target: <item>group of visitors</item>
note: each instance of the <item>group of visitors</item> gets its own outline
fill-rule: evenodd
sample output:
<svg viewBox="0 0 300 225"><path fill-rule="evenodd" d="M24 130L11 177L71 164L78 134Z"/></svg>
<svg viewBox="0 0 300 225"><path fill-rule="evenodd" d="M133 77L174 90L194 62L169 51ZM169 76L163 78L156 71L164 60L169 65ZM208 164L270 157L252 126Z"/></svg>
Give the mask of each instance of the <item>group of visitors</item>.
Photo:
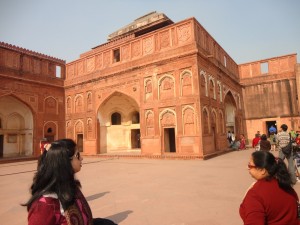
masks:
<svg viewBox="0 0 300 225"><path fill-rule="evenodd" d="M287 131L289 127L285 124L282 124L277 135L271 131L270 140L268 140L267 135L257 133L252 141L252 147L256 149L251 155L248 166L249 174L256 180L249 188L240 206L240 215L245 225L246 224L262 224L260 225L283 224L296 225L300 224L300 220L298 220L298 196L292 186L297 182L294 160L293 152L291 149L290 154L283 153L282 149L287 146L292 139L293 141L293 135ZM276 145L279 152L279 157L277 158L270 152L275 150L272 145ZM283 160L287 159L288 167ZM300 139L296 141L300 144Z"/></svg>
<svg viewBox="0 0 300 225"><path fill-rule="evenodd" d="M34 177L31 187L31 196L28 201L23 205L27 207L28 213L28 225L117 225L112 221L107 219L97 218L93 218L90 207L81 191L81 183L75 178L75 174L81 170L83 159L76 147L76 143L70 139L62 139L43 145L42 153L37 164L37 171ZM292 136L287 132L288 126L283 123L279 132L276 137L276 144L278 145L279 157L277 158L270 152L271 148L271 142L267 139L267 135L262 135L258 132L252 142L252 147L260 146L259 150L252 152L248 165L248 171L255 181L248 189L240 206L239 212L244 224L267 225L275 224L290 225L299 225L298 214L298 196L293 187L296 181L293 159L293 151L290 156L283 154L282 150L289 142ZM241 135L237 141L232 131L228 137L230 144L239 142L238 148L245 148L245 135ZM288 168L284 162L285 157L288 162ZM296 143L300 143L299 138Z"/></svg>
<svg viewBox="0 0 300 225"><path fill-rule="evenodd" d="M236 138L234 132L235 131L228 131L227 135L227 139L229 144L229 147L235 150L245 150L246 148L246 143L245 136L242 134L240 134L239 138Z"/></svg>

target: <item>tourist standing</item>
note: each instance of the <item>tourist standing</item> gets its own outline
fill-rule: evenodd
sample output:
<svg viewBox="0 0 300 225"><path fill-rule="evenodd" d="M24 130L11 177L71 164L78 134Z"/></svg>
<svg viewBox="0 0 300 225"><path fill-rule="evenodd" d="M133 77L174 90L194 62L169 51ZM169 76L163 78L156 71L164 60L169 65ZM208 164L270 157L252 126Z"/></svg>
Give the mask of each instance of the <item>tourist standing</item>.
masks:
<svg viewBox="0 0 300 225"><path fill-rule="evenodd" d="M295 184L296 182L295 167L293 157L293 152L292 150L290 155L284 155L282 151L282 148L288 145L290 141L291 138L289 133L287 131L288 127L286 124L282 124L280 128L280 132L277 135L277 140L279 152L279 159L280 157L283 161L286 158L288 162L288 169L290 173L292 182Z"/></svg>
<svg viewBox="0 0 300 225"><path fill-rule="evenodd" d="M260 150L263 151L270 151L271 149L271 145L269 140L267 140L267 138L266 134L262 134L261 136L260 143Z"/></svg>
<svg viewBox="0 0 300 225"><path fill-rule="evenodd" d="M260 147L259 143L260 141L260 135L259 134L255 134L255 138L253 138L252 143L252 147L255 148L255 151L259 151Z"/></svg>
<svg viewBox="0 0 300 225"><path fill-rule="evenodd" d="M83 157L82 159L80 152L76 149L76 145L74 141L70 139L62 139L51 143L50 149L43 152L38 164L37 171L34 177L31 187L31 196L27 203L23 206L27 206L28 214L28 225L110 225L115 225L115 223L109 220L99 218L93 219L91 210L87 202L80 189L81 187L79 180L75 179L75 174L81 170Z"/></svg>
<svg viewBox="0 0 300 225"><path fill-rule="evenodd" d="M298 213L297 204L298 198L297 194L292 187L292 180L285 164L281 158L275 159L274 155L267 151L257 151L252 153L248 166L249 174L257 181L250 186L240 206L239 212L244 224L263 225L298 225L297 211Z"/></svg>

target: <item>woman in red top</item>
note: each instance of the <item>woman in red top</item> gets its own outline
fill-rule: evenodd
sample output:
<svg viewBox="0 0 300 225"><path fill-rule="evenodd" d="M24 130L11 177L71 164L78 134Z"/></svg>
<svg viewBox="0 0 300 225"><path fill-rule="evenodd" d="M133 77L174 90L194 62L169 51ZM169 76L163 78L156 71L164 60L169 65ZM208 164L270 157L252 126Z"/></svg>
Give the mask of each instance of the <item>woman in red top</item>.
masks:
<svg viewBox="0 0 300 225"><path fill-rule="evenodd" d="M93 219L91 210L85 198L80 190L81 186L80 182L75 179L75 174L81 170L82 162L82 158L76 147L76 143L70 139L62 139L51 143L51 148L45 150L39 159L38 164L37 171L34 177L31 187L31 193L32 195L26 204L28 211L28 225L115 225L115 223L109 220L99 218Z"/></svg>
<svg viewBox="0 0 300 225"><path fill-rule="evenodd" d="M242 150L246 149L246 145L245 138L243 134L241 134L240 137L240 145L239 149Z"/></svg>
<svg viewBox="0 0 300 225"><path fill-rule="evenodd" d="M292 182L286 166L282 159L275 159L274 155L267 151L257 151L252 153L252 156L248 165L248 169L250 174L256 181L248 190L240 206L240 215L245 225L299 225L297 216L297 205L298 197L292 186Z"/></svg>
<svg viewBox="0 0 300 225"><path fill-rule="evenodd" d="M252 147L256 149L254 150L259 150L259 146L260 138L259 134L257 134L256 134L254 139L253 137L252 143Z"/></svg>

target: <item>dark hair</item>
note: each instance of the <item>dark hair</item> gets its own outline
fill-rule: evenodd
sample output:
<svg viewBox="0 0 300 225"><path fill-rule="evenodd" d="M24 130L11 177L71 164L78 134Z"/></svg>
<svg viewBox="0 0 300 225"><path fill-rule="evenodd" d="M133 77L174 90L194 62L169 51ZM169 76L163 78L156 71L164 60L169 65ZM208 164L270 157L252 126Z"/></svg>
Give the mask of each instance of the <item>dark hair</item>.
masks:
<svg viewBox="0 0 300 225"><path fill-rule="evenodd" d="M267 138L266 134L262 134L261 136L261 140L267 140Z"/></svg>
<svg viewBox="0 0 300 225"><path fill-rule="evenodd" d="M288 127L286 124L282 124L281 127L283 131L287 131Z"/></svg>
<svg viewBox="0 0 300 225"><path fill-rule="evenodd" d="M252 153L252 158L255 166L258 168L266 169L269 175L266 179L269 180L273 178L276 178L280 187L281 188L287 191L292 189L292 183L291 178L286 165L283 160L279 158L275 158L273 154L267 151L256 151Z"/></svg>
<svg viewBox="0 0 300 225"><path fill-rule="evenodd" d="M44 194L52 193L56 193L62 205L64 210L65 210L74 203L77 188L80 188L81 186L79 181L75 179L74 175L74 171L71 162L71 158L75 153L76 143L71 139L61 139L51 143L50 149L42 154L38 162L37 171L33 179L33 182L31 186L31 198L22 206L27 206L28 211L30 208L32 203L39 198Z"/></svg>

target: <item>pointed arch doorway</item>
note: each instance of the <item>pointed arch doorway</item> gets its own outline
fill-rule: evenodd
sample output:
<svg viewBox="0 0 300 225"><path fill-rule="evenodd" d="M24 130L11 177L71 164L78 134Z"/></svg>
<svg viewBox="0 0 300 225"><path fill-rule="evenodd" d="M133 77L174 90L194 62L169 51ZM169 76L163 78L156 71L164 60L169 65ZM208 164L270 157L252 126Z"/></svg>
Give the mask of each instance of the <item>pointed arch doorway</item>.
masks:
<svg viewBox="0 0 300 225"><path fill-rule="evenodd" d="M99 106L97 115L98 121L98 138L97 136L98 144L98 153L132 152L133 151L141 152L141 143L140 120L139 107L137 103L134 99L127 95L123 93L119 92L115 92L104 100L102 104Z"/></svg>
<svg viewBox="0 0 300 225"><path fill-rule="evenodd" d="M232 91L228 91L224 99L225 109L225 115L226 131L230 131L236 133L236 113L237 109L235 100L231 92Z"/></svg>
<svg viewBox="0 0 300 225"><path fill-rule="evenodd" d="M31 109L24 103L17 98L13 96L4 96L0 98L0 157L24 156L24 155L28 156L33 154L33 114Z"/></svg>

